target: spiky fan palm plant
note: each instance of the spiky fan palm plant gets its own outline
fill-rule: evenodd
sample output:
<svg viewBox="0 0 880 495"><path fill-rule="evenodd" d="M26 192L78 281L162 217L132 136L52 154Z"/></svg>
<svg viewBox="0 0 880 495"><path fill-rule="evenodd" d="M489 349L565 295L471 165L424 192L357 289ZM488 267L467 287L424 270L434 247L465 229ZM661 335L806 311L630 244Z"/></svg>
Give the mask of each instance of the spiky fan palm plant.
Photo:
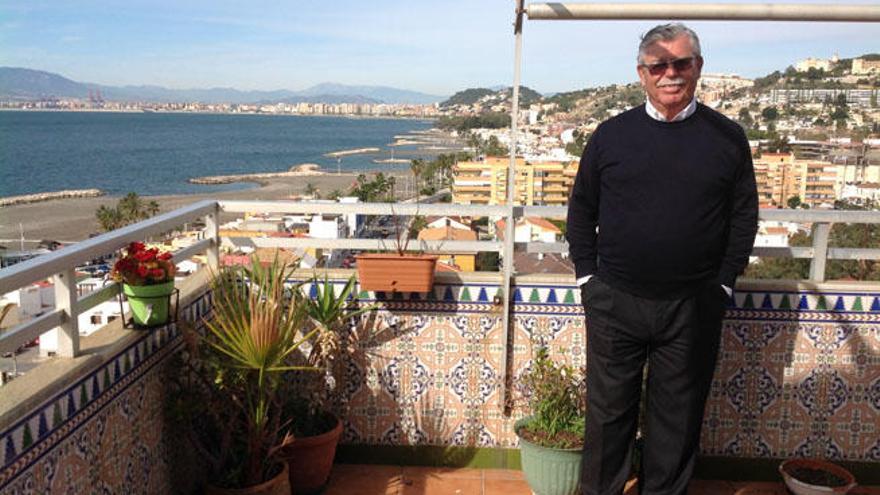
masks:
<svg viewBox="0 0 880 495"><path fill-rule="evenodd" d="M264 481L272 464L272 455L292 439L280 432L286 426L281 413L279 387L283 372L308 368L286 365L287 358L303 344L314 336L317 330L313 330L298 338L298 334L305 321L304 307L285 283L295 267L276 258L271 265L265 267L254 257L250 267L238 267L222 271L213 281L214 312L212 318L206 321L207 331L203 339L213 350L228 359L225 365L229 373L240 373L242 398L239 402L246 424L244 480L247 486Z"/></svg>

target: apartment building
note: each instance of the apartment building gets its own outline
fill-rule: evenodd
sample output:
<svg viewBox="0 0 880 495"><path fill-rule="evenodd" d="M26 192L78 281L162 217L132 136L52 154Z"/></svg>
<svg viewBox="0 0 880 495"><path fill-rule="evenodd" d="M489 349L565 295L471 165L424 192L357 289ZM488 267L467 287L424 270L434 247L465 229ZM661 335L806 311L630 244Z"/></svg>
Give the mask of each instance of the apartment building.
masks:
<svg viewBox="0 0 880 495"><path fill-rule="evenodd" d="M794 153L764 153L759 157L753 158L760 206L765 208L786 207L789 199L796 196L804 203L813 208L825 205L831 205L838 196L844 182L844 168L828 162L796 159Z"/></svg>
<svg viewBox="0 0 880 495"><path fill-rule="evenodd" d="M515 203L522 205L566 205L577 171L578 161L564 162L559 161L533 162L520 158L516 162L516 192ZM452 190L454 203L465 204L505 204L507 196L507 172L509 164L509 157L487 157L476 161L459 162L454 169L454 173Z"/></svg>
<svg viewBox="0 0 880 495"><path fill-rule="evenodd" d="M880 73L880 60L874 59L856 58L852 60L851 74L856 75L865 75L875 73Z"/></svg>

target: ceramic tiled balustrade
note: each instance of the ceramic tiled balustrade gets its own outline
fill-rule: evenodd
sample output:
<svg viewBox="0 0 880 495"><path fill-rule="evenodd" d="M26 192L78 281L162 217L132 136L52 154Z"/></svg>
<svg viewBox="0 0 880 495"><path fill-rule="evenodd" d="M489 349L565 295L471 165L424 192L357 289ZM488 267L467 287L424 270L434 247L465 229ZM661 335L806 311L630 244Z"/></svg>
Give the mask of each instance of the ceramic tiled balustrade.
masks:
<svg viewBox="0 0 880 495"><path fill-rule="evenodd" d="M739 457L811 456L880 463L880 285L858 285L856 290L817 289L805 291L761 290L759 285L747 284L739 290L726 315L720 354L705 418L701 448L704 454ZM515 447L512 425L520 411L506 418L498 407L503 379L501 307L494 302L499 287L491 283L438 283L430 295L361 293L361 299L378 301L380 308L362 321L356 334L358 353L349 365L349 379L340 384L350 398L351 413L345 424L344 443L386 445L452 445L486 447ZM0 433L0 493L137 493L161 493L177 484L173 457L177 447L163 419L160 366L182 343L174 325L144 335L109 362L78 380ZM579 293L568 278L530 278L518 283L514 296L513 372L518 375L527 366L535 345L548 345L555 356L581 367L585 360L585 329ZM210 297L206 294L184 311L193 320L210 310Z"/></svg>

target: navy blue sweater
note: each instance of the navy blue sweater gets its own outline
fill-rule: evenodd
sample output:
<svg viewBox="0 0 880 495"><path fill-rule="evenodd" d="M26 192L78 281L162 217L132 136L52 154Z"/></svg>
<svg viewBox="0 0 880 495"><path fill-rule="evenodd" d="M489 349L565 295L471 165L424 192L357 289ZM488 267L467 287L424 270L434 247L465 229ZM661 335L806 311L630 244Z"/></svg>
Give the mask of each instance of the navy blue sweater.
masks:
<svg viewBox="0 0 880 495"><path fill-rule="evenodd" d="M582 157L569 204L566 235L578 278L594 273L610 285L642 297L667 299L687 296L711 283L732 286L747 264L757 229L758 202L753 166L747 139L739 125L699 103L695 113L683 121L667 123L651 119L641 105L602 123L591 137Z"/></svg>

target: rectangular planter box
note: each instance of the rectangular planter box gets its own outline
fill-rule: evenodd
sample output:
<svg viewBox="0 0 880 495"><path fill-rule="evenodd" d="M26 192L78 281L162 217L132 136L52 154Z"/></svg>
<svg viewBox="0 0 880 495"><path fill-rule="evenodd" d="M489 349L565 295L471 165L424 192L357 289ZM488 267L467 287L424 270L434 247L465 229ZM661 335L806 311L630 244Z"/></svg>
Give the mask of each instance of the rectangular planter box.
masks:
<svg viewBox="0 0 880 495"><path fill-rule="evenodd" d="M364 254L356 256L358 273L361 290L391 292L429 292L433 286L435 266L438 256L428 255L368 254Z"/></svg>

